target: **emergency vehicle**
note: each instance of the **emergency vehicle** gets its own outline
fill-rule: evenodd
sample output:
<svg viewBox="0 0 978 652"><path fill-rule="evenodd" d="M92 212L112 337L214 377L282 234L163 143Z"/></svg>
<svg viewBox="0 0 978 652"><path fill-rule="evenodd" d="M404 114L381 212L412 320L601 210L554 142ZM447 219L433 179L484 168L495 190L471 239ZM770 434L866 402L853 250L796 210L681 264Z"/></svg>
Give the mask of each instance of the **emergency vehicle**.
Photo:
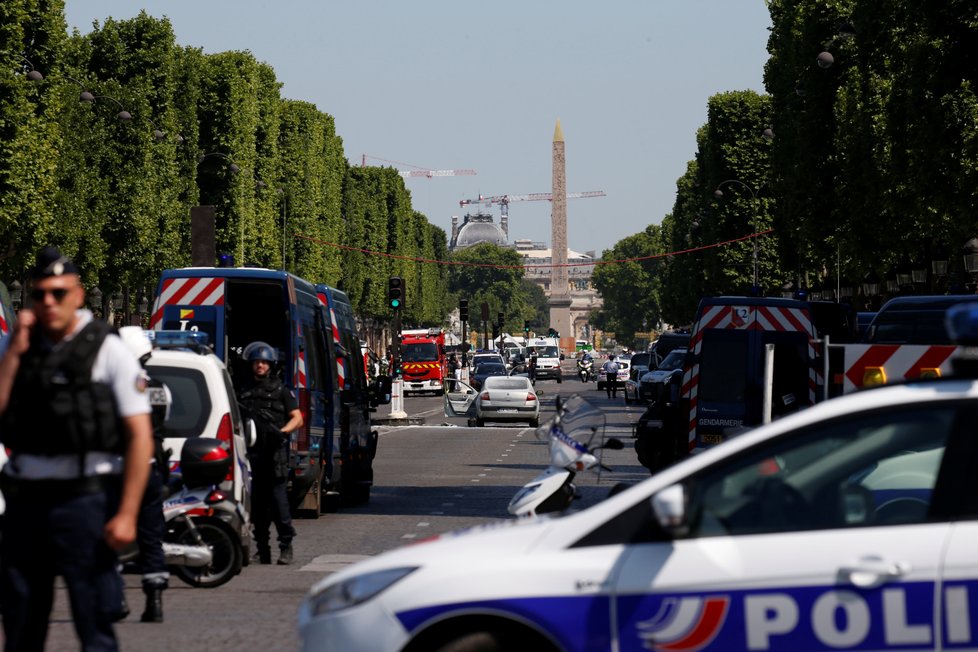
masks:
<svg viewBox="0 0 978 652"><path fill-rule="evenodd" d="M433 537L347 567L315 583L300 608L299 628L304 650L399 651L478 649L554 651L839 650L960 650L978 648L978 574L973 543L978 535L978 454L973 425L978 417L978 380L947 378L857 392L789 415L688 458L590 508L564 517L516 520Z"/></svg>
<svg viewBox="0 0 978 652"><path fill-rule="evenodd" d="M681 392L680 409L688 415L688 446L690 450L718 444L736 430L763 423L762 410L765 348L767 344L775 345L773 378L773 413L779 415L815 404L822 381L822 360L816 350L816 333L807 303L783 298L735 297L714 297L701 300L690 336Z"/></svg>
<svg viewBox="0 0 978 652"><path fill-rule="evenodd" d="M944 316L947 309L956 304L978 301L975 295L898 296L888 301L874 317L861 343L838 346L829 345L830 359L830 395L834 396L866 387L924 377L936 377L948 374L956 347L950 340L944 325Z"/></svg>
<svg viewBox="0 0 978 652"><path fill-rule="evenodd" d="M563 357L560 351L558 338L545 337L528 338L526 348L526 356L528 360L535 352L537 357L535 379L555 379L558 384L562 383L562 374L560 363Z"/></svg>
<svg viewBox="0 0 978 652"><path fill-rule="evenodd" d="M352 305L344 292L325 284L316 284L315 289L320 302L328 311L340 400L334 403L334 434L337 438L332 447L333 459L327 466L328 474L334 489L339 491L341 499L345 504L360 504L368 502L373 481L373 460L377 451L378 432L372 429L370 413L379 403L390 402L389 376L371 383L365 369ZM389 397L385 400L380 398L381 394Z"/></svg>
<svg viewBox="0 0 978 652"><path fill-rule="evenodd" d="M290 445L290 501L294 508L318 515L323 507L322 496L332 484L329 472L333 455L335 416L339 393L333 338L325 336L332 331L331 321L312 284L284 271L253 268L183 268L166 270L162 273L150 322L151 330L206 331L217 356L225 363L235 385L251 375L250 364L241 357L245 346L255 341L265 341L279 352L278 369L283 381L293 394L303 415L304 425L293 433Z"/></svg>
<svg viewBox="0 0 978 652"><path fill-rule="evenodd" d="M431 392L441 396L444 392L444 380L447 374L447 360L445 352L445 332L438 327L428 329L409 329L401 331L401 341L400 354L403 383L403 391L405 396L412 393Z"/></svg>

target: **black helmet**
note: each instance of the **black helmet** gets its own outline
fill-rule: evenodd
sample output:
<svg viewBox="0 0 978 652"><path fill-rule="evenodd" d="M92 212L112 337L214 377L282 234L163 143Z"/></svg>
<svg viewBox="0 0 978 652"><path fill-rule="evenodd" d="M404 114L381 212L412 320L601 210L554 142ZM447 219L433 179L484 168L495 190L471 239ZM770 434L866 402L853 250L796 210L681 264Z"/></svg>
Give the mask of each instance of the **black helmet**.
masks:
<svg viewBox="0 0 978 652"><path fill-rule="evenodd" d="M278 356L275 350L267 343L260 341L255 341L244 348L243 355L245 360L251 362L257 360L262 360L270 363L274 363L278 361Z"/></svg>

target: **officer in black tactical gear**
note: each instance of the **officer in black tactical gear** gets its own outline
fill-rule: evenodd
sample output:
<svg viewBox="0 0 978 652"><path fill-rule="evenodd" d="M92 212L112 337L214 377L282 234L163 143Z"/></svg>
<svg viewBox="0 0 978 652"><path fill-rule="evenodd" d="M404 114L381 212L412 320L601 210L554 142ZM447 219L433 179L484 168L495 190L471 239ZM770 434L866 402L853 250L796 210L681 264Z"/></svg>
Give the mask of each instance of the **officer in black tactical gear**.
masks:
<svg viewBox="0 0 978 652"><path fill-rule="evenodd" d="M292 540L295 535L287 497L288 465L288 446L291 432L303 425L303 418L295 399L285 385L271 370L277 359L277 353L269 344L260 341L251 343L244 349L243 358L251 364L253 379L239 389L238 401L256 423L257 441L249 451L253 479L252 514L258 561L263 564L271 564L271 554L269 540L271 521L275 523L280 551L277 563L281 565L291 564L293 557Z"/></svg>
<svg viewBox="0 0 978 652"><path fill-rule="evenodd" d="M137 543L139 551L139 562L142 572L142 589L145 595L145 609L140 618L142 622L163 622L162 601L162 591L168 588L169 573L166 566L162 543L166 525L162 507L165 484L169 475L168 454L164 449L165 430L164 425L173 398L166 385L146 372L146 363L152 355L152 346L146 333L140 326L127 326L119 329L119 335L143 366L143 380L146 384L152 411L151 415L153 428L154 450L153 458L150 462L150 474L137 521ZM127 606L123 611L123 617L128 614Z"/></svg>
<svg viewBox="0 0 978 652"><path fill-rule="evenodd" d="M137 360L111 328L83 308L85 295L77 266L53 247L42 248L32 272L31 309L21 311L14 331L0 342L0 435L11 456L0 477L6 502L5 527L0 553L0 597L2 601L5 650L43 650L54 596L55 576L64 577L77 636L84 650L118 650L112 623L123 601L115 551L135 541L137 517L152 455L150 408Z"/></svg>

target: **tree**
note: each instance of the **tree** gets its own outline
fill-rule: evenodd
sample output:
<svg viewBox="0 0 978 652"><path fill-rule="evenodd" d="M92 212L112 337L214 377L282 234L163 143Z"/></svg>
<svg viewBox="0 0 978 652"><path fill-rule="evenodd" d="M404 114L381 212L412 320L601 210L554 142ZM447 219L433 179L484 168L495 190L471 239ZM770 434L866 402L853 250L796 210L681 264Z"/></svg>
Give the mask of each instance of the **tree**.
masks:
<svg viewBox="0 0 978 652"><path fill-rule="evenodd" d="M526 292L523 285L524 273L522 256L514 250L503 248L490 243L481 243L474 246L455 251L451 257L452 264L449 283L449 288L456 296L468 299L473 324L482 318L480 312L482 303L488 304L490 322L495 322L497 313L502 312L506 317L507 324L536 318L534 309L528 304Z"/></svg>

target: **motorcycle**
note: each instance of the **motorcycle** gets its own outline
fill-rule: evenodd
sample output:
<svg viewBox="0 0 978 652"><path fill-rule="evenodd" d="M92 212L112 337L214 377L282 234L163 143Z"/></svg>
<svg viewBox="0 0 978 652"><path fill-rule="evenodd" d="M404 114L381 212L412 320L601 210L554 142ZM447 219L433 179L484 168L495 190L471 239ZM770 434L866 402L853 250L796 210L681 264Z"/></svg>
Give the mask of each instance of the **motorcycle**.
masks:
<svg viewBox="0 0 978 652"><path fill-rule="evenodd" d="M577 362L579 378L583 382L590 382L594 380L593 360L589 359L582 359Z"/></svg>
<svg viewBox="0 0 978 652"><path fill-rule="evenodd" d="M550 464L547 469L521 488L510 501L508 508L509 513L520 517L563 511L579 496L573 481L577 473L595 467L610 471L594 453L601 449L620 450L625 447L621 440L613 437L604 440L597 445L591 446L598 432L603 432L605 419L603 412L579 396L574 396L562 402L558 396L556 417L535 430L536 438L549 441Z"/></svg>
<svg viewBox="0 0 978 652"><path fill-rule="evenodd" d="M231 467L232 459L221 441L215 439L198 437L188 439L181 450L180 473L165 488L171 494L162 502L166 527L162 544L165 561L172 573L191 586L205 588L214 588L223 585L239 573L249 557L249 550L240 533L247 531L248 516L241 505L217 486L224 479ZM132 546L119 557L128 572L137 566L138 548Z"/></svg>

